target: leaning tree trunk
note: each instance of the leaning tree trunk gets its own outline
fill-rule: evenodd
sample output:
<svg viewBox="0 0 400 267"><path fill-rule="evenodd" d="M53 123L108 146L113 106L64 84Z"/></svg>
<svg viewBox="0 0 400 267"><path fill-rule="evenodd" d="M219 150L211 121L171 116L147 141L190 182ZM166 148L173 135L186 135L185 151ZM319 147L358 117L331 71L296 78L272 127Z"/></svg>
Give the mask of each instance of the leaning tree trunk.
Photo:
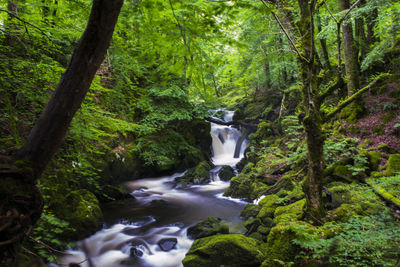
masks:
<svg viewBox="0 0 400 267"><path fill-rule="evenodd" d="M123 0L94 0L87 27L73 54L71 61L66 71L63 75L56 89L30 134L26 142L13 158L7 157L0 157L0 266L8 266L13 265L21 243L30 233L35 223L41 215L43 202L41 195L36 186L36 182L59 147L66 134L71 121L75 113L79 109L97 70L103 60L111 39L120 10L123 4Z"/></svg>
<svg viewBox="0 0 400 267"><path fill-rule="evenodd" d="M322 194L323 176L324 165L323 152L324 137L321 127L322 121L320 111L320 105L318 99L319 89L318 66L315 59L315 50L314 27L313 18L315 5L315 1L303 0L298 0L300 11L300 19L297 25L301 35L300 42L300 53L298 56L298 62L302 83L302 95L303 105L305 112L305 116L303 123L306 132L308 156L308 172L303 187L306 198L306 218L315 223L319 223L326 213L323 202Z"/></svg>
<svg viewBox="0 0 400 267"><path fill-rule="evenodd" d="M345 65L347 82L348 96L350 96L357 92L360 86L359 74L358 51L354 40L353 33L352 24L348 20L344 20L342 28L343 36L344 51L345 59ZM346 10L350 8L350 0L339 0L340 10Z"/></svg>

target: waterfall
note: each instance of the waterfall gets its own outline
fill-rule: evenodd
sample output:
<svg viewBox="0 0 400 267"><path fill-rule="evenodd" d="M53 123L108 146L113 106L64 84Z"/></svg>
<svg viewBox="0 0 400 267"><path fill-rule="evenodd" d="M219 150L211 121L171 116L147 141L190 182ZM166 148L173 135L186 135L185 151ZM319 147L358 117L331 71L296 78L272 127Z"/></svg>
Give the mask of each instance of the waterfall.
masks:
<svg viewBox="0 0 400 267"><path fill-rule="evenodd" d="M242 132L232 126L219 125L215 123L211 123L212 150L213 154L212 161L217 166L228 165L233 167L243 158L245 149L247 144L247 140L242 136ZM228 122L232 121L233 115L233 111L227 111L224 117L224 121ZM236 147L239 141L239 148Z"/></svg>
<svg viewBox="0 0 400 267"><path fill-rule="evenodd" d="M245 204L240 200L222 197L224 190L229 186L229 182L220 182L218 174L223 165L229 165L234 168L243 156L247 141L236 128L212 123L211 127L213 162L216 166L210 173L210 180L215 182L205 185L195 185L185 189L173 188L175 179L185 173L179 173L169 176L154 178L147 178L124 183L126 187L136 199L122 202L104 204L102 208L105 220L105 228L84 240L77 242L77 248L67 251L68 256L61 257L56 261L61 265L52 264L48 266L67 266L73 263L78 263L82 267L182 267L182 262L193 241L186 236L187 228L210 216L219 217L228 223L232 232L244 232L239 215ZM160 243L166 240L173 240L173 246L167 251L161 248ZM232 121L233 112L227 111L224 117L225 122ZM235 158L235 151L240 151L239 156ZM242 142L239 148L236 147L238 141Z"/></svg>

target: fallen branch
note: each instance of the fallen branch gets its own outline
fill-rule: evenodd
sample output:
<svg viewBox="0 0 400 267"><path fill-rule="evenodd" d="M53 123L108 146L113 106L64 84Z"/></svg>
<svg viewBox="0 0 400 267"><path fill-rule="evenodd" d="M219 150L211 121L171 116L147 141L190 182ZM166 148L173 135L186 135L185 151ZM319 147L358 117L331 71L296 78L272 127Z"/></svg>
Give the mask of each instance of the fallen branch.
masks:
<svg viewBox="0 0 400 267"><path fill-rule="evenodd" d="M360 97L373 86L377 83L385 78L386 78L390 75L387 73L383 73L377 77L370 83L348 98L343 102L340 104L332 111L325 116L325 121L329 120L342 110L344 108Z"/></svg>

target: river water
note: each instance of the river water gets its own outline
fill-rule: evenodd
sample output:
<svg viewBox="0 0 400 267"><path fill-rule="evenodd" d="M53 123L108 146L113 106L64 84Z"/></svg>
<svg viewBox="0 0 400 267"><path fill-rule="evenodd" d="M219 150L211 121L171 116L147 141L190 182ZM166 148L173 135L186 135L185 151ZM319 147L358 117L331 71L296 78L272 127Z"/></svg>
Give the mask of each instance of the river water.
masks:
<svg viewBox="0 0 400 267"><path fill-rule="evenodd" d="M185 173L177 173L171 176L152 178L147 178L125 183L124 185L135 198L121 202L113 202L102 207L105 220L104 228L92 236L77 243L76 249L67 251L70 255L62 257L58 261L59 266L67 266L72 263L78 263L83 267L117 267L121 266L150 267L175 267L182 266L182 261L193 241L187 237L186 232L189 227L210 216L220 218L228 224L231 232L240 232L244 230L239 215L243 207L246 203L240 200L222 197L224 190L229 186L229 182L219 181L218 172L222 165L229 165L233 167L242 159L246 141L242 145L239 158L234 158L235 146L241 135L240 131L232 127L219 125L212 123L211 128L213 155L212 160L217 167L210 172L210 183L206 185L198 185L183 189L177 189L173 187L174 179L183 175ZM163 251L159 244L160 240L177 239L176 247L168 251ZM225 115L225 121L232 121L233 112L228 111Z"/></svg>

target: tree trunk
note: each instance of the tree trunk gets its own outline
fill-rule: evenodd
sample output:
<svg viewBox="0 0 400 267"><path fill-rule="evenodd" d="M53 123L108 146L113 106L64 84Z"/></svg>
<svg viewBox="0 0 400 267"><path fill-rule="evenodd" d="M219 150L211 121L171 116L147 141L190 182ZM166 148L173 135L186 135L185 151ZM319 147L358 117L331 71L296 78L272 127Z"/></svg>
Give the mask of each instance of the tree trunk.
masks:
<svg viewBox="0 0 400 267"><path fill-rule="evenodd" d="M321 38L320 41L322 53L322 56L324 60L324 67L325 67L329 70L331 70L331 66L329 58L328 48L327 47L326 40L323 38ZM316 20L318 32L321 32L322 30L321 20L318 11L316 15Z"/></svg>
<svg viewBox="0 0 400 267"><path fill-rule="evenodd" d="M353 36L353 32L351 22L344 20L342 28L345 59L345 66L347 82L348 96L350 96L358 91L360 85L359 78L359 72L358 53ZM346 10L350 8L350 0L339 0L339 4L340 10Z"/></svg>
<svg viewBox="0 0 400 267"><path fill-rule="evenodd" d="M306 217L313 222L319 224L326 213L323 203L322 194L323 172L324 167L323 152L324 136L321 129L321 119L320 108L318 99L319 91L318 67L315 58L315 46L313 18L315 5L315 1L302 0L298 0L300 11L300 19L298 25L299 31L301 35L300 43L301 43L300 52L305 58L298 56L298 62L302 83L302 97L305 114L303 122L305 129L307 141L308 159L309 169L303 187L304 192L306 196Z"/></svg>
<svg viewBox="0 0 400 267"><path fill-rule="evenodd" d="M89 88L96 71L103 60L114 30L123 0L94 0L87 27L73 54L71 61L66 71L63 75L55 91L22 148L18 151L13 159L6 157L0 157L0 266L8 266L13 265L21 243L30 233L41 214L43 201L40 193L36 187L36 182L57 150L66 134L71 121L74 115L79 108Z"/></svg>
<svg viewBox="0 0 400 267"><path fill-rule="evenodd" d="M364 27L364 22L363 18L358 18L356 19L355 20L355 35L360 52L359 58L359 62L361 62L365 57L367 53L367 48L368 41L367 43Z"/></svg>
<svg viewBox="0 0 400 267"><path fill-rule="evenodd" d="M87 27L73 54L71 61L66 71L63 75L55 91L37 122L36 123L23 147L17 152L17 158L25 160L31 163L35 180L39 177L54 154L57 150L66 134L71 121L76 112L80 107L83 100L89 88L93 78L104 57L110 42L123 0L95 0L92 9Z"/></svg>

